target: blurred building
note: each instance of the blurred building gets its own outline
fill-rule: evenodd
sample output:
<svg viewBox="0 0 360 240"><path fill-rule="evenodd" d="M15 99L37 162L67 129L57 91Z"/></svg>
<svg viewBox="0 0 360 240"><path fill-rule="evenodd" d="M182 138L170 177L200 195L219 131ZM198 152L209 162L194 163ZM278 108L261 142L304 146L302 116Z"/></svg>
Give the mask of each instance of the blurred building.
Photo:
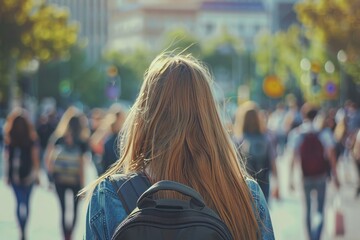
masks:
<svg viewBox="0 0 360 240"><path fill-rule="evenodd" d="M247 49L251 49L258 32L265 29L280 30L285 30L292 24L296 22L296 16L293 7L297 0L170 0L47 0L48 2L68 9L70 13L70 19L78 22L80 27L79 40L86 44L87 64L95 64L105 50L113 50L130 51L140 47L155 50L159 50L163 45L162 39L168 31L179 28L185 29L203 42L220 35L225 31L243 40Z"/></svg>
<svg viewBox="0 0 360 240"><path fill-rule="evenodd" d="M120 5L118 11L114 14L109 27L109 36L108 49L116 50L129 51L139 47L144 47L150 49L158 49L162 44L161 40L165 33L172 29L183 28L190 32L194 32L196 25L197 3L193 1L172 1L171 4L167 1L132 1Z"/></svg>
<svg viewBox="0 0 360 240"><path fill-rule="evenodd" d="M261 0L235 0L229 1L219 0L215 1L187 0L180 1L172 0L118 0L118 9L111 20L109 27L109 36L108 49L116 50L129 51L138 47L145 47L149 49L159 49L162 45L161 41L166 32L178 28L183 28L195 36L201 41L205 42L220 35L225 31L237 37L243 39L248 48L252 47L254 38L259 31L270 28L269 12Z"/></svg>
<svg viewBox="0 0 360 240"><path fill-rule="evenodd" d="M269 11L271 15L271 28L273 32L280 31L285 31L293 24L298 23L297 17L294 8L295 4L300 1L298 0L264 0L264 3Z"/></svg>
<svg viewBox="0 0 360 240"><path fill-rule="evenodd" d="M91 65L96 63L99 58L101 58L104 46L105 46L108 40L108 29L109 21L113 8L114 10L115 0L47 0L48 3L56 5L59 7L67 8L70 13L70 19L79 23L80 29L79 36L79 40L85 44L86 48L87 60L87 64Z"/></svg>
<svg viewBox="0 0 360 240"><path fill-rule="evenodd" d="M261 30L270 29L269 14L262 1L251 0L253 1L206 1L202 2L198 11L196 24L198 29L195 33L200 40L205 42L220 35L225 31L236 37L242 39L248 49L252 49L255 37Z"/></svg>

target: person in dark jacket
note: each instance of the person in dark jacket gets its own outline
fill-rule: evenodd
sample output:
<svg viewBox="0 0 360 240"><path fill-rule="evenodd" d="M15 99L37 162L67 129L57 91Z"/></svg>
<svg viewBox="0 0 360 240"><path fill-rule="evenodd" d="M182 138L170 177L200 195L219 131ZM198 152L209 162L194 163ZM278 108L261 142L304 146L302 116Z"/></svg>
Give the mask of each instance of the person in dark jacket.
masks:
<svg viewBox="0 0 360 240"><path fill-rule="evenodd" d="M105 142L104 146L104 150L102 158L102 163L104 172L114 163L119 159L119 147L120 145L119 136L121 129L126 117L126 114L123 109L119 106L113 106L114 110L110 109L112 112L110 113L112 118L112 122L110 126L111 133Z"/></svg>
<svg viewBox="0 0 360 240"><path fill-rule="evenodd" d="M5 124L4 132L5 138L5 158L8 162L7 177L7 183L11 185L15 194L17 202L16 206L17 218L20 229L21 239L25 239L25 232L29 214L29 205L30 197L34 183L38 182L39 160L39 147L37 134L31 122L30 122L24 109L19 108L10 113Z"/></svg>

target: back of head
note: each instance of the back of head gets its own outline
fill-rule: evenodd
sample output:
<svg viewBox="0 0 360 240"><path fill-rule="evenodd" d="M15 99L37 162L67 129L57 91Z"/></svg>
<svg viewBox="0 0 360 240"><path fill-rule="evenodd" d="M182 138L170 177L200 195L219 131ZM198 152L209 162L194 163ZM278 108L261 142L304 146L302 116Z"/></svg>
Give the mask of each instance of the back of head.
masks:
<svg viewBox="0 0 360 240"><path fill-rule="evenodd" d="M16 108L8 115L4 130L5 136L5 140L8 144L16 146L25 147L30 146L37 136L32 124L28 118L27 113L24 109Z"/></svg>
<svg viewBox="0 0 360 240"><path fill-rule="evenodd" d="M307 120L313 121L315 118L318 112L318 108L313 104L309 102L305 102L301 108L301 113L304 119L309 119Z"/></svg>
<svg viewBox="0 0 360 240"><path fill-rule="evenodd" d="M221 122L211 88L212 79L206 67L190 56L171 56L164 54L158 57L153 61L145 75L145 79L138 97L125 122L120 163L113 169L113 173L123 167L126 172L137 172L146 169L153 181L157 181L166 179L180 182L188 185L200 192L209 206L216 210L232 231L234 239L252 239L256 237L256 221L252 210L249 192L242 174L242 169L237 160L236 153L229 136ZM233 211L233 206L238 206L239 211ZM250 221L252 227L248 227Z"/></svg>
<svg viewBox="0 0 360 240"><path fill-rule="evenodd" d="M69 129L72 133L74 137L75 136L81 140L86 141L89 136L89 130L87 124L88 126L86 115L80 110L76 107L74 106L70 106L64 113L61 118L53 134L52 134L50 142L54 143L57 139L63 137L66 133Z"/></svg>
<svg viewBox="0 0 360 240"><path fill-rule="evenodd" d="M74 116L70 118L68 125L68 129L70 132L73 138L77 140L80 139L80 136L82 128L79 116Z"/></svg>
<svg viewBox="0 0 360 240"><path fill-rule="evenodd" d="M155 156L158 158L160 154L169 154L176 151L186 143L190 148L199 144L200 139L207 139L212 142L215 138L215 134L222 128L210 87L210 83L211 79L208 73L196 60L179 56L169 57L165 56L161 56L152 63L146 75L139 97L136 102L134 108L135 112L129 114L134 124L133 126L135 141L140 143L142 147L141 152L148 161ZM140 156L133 156L137 158Z"/></svg>
<svg viewBox="0 0 360 240"><path fill-rule="evenodd" d="M234 135L237 137L241 137L245 134L259 134L263 132L263 124L261 124L260 120L260 116L259 109L256 103L252 101L248 101L239 106L239 107L236 114L234 130Z"/></svg>

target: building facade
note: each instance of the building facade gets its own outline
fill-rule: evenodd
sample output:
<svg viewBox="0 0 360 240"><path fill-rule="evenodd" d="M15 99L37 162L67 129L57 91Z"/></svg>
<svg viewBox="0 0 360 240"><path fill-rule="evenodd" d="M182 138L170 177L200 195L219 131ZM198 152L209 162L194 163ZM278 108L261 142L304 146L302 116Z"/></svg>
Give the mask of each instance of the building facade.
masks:
<svg viewBox="0 0 360 240"><path fill-rule="evenodd" d="M162 40L168 31L179 28L184 29L197 38L201 43L220 35L225 31L243 41L247 49L252 49L256 35L261 31L270 29L274 32L280 30L286 30L288 26L296 21L296 16L293 7L297 0L168 0L48 0L49 3L58 5L60 7L65 7L69 10L71 20L77 21L80 27L79 40L86 42L87 63L94 64L101 57L104 51L131 51L140 47L152 50L160 50L164 46Z"/></svg>
<svg viewBox="0 0 360 240"><path fill-rule="evenodd" d="M221 34L224 30L236 37L241 38L248 48L252 48L254 38L259 31L270 28L269 13L262 2L258 0L248 1L193 1L187 0L179 2L173 0L151 1L140 1L132 1L122 2L110 22L109 31L109 41L107 47L110 50L130 51L138 47L143 47L154 50L159 50L163 46L161 41L166 33L173 29L181 28L186 30L197 38L203 43Z"/></svg>
<svg viewBox="0 0 360 240"><path fill-rule="evenodd" d="M198 38L205 42L212 38L221 35L223 31L224 31L242 40L248 49L253 47L254 39L259 32L266 29L269 29L270 23L269 14L261 1L206 1L202 3L198 12L197 21L197 29L196 33Z"/></svg>
<svg viewBox="0 0 360 240"><path fill-rule="evenodd" d="M70 14L70 21L74 21L78 22L79 26L79 40L85 43L86 57L86 63L91 65L96 63L101 57L103 52L104 47L108 41L108 32L109 20L112 12L114 8L114 2L110 0L48 0L48 3L62 8L66 8Z"/></svg>
<svg viewBox="0 0 360 240"><path fill-rule="evenodd" d="M144 47L148 49L159 49L163 43L161 41L166 32L178 28L182 28L192 33L194 32L195 28L197 8L195 3L188 2L186 5L183 1L170 4L158 3L148 2L124 4L113 16L109 30L109 36L108 49L113 50L131 51L132 50L139 47Z"/></svg>

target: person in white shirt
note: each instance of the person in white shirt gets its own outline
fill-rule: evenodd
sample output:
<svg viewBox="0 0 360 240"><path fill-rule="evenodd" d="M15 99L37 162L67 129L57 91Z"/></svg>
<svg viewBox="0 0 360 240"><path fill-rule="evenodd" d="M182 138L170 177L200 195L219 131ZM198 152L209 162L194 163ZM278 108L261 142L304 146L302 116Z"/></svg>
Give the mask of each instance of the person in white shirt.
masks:
<svg viewBox="0 0 360 240"><path fill-rule="evenodd" d="M323 225L324 213L323 214L326 192L326 185L328 177L328 170L325 166L327 161L331 168L332 173L332 177L337 187L339 186L336 170L336 166L335 143L332 136L329 136L329 131L319 131L314 125L314 120L317 114L318 110L315 106L309 103L306 103L302 106L301 111L303 118L303 123L294 129L289 134L287 147L292 160L290 175L290 186L292 190L294 188L293 177L294 176L293 171L296 160L300 159L303 175L303 188L306 202L306 224L310 240L320 240L322 228ZM317 191L317 209L322 219L316 229L312 230L311 205L311 191ZM317 164L311 163L316 160Z"/></svg>

